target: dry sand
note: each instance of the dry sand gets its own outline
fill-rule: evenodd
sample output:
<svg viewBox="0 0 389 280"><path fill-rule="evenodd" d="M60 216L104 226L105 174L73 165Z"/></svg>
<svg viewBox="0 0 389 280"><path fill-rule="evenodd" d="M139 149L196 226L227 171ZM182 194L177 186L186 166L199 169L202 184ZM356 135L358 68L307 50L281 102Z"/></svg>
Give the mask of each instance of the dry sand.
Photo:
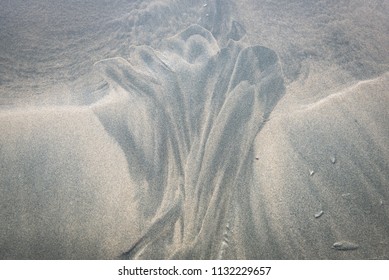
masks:
<svg viewBox="0 0 389 280"><path fill-rule="evenodd" d="M27 5L21 1L1 1L0 57L0 259L381 259L389 259L389 76L388 72L389 26L385 19L389 9L387 1L269 1L102 1L68 2L35 0Z"/></svg>

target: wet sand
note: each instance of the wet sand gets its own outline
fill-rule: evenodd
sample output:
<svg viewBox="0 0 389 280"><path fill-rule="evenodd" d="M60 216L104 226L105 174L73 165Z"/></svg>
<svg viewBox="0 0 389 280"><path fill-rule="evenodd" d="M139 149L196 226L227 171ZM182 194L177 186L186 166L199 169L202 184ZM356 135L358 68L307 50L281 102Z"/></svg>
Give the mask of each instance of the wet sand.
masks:
<svg viewBox="0 0 389 280"><path fill-rule="evenodd" d="M0 222L0 259L389 259L389 126L388 59L386 54L389 44L388 25L384 19L389 6L383 0L368 4L348 1L307 3L303 1L129 1L86 1L82 4L71 1L61 5L35 0L26 8L22 3L3 1L4 11L0 18L3 24L0 54Z"/></svg>

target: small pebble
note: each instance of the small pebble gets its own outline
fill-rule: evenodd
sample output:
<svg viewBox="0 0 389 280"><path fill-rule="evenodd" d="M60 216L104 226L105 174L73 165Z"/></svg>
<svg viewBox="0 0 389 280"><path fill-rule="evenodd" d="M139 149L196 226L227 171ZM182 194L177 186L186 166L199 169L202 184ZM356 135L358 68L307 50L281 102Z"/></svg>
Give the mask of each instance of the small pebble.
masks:
<svg viewBox="0 0 389 280"><path fill-rule="evenodd" d="M317 212L314 216L316 218L320 218L324 213L324 211L320 210L322 211Z"/></svg>
<svg viewBox="0 0 389 280"><path fill-rule="evenodd" d="M310 171L310 176L313 176L315 173L315 171L311 170Z"/></svg>
<svg viewBox="0 0 389 280"><path fill-rule="evenodd" d="M355 250L359 248L359 245L355 243L348 241L337 241L339 242L335 242L332 246L332 248L340 251L344 251Z"/></svg>

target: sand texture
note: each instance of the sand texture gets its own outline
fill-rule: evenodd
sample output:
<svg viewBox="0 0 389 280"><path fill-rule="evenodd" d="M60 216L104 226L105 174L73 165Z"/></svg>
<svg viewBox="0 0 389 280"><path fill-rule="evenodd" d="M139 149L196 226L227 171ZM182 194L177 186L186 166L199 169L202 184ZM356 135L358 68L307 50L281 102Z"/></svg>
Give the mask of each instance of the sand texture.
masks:
<svg viewBox="0 0 389 280"><path fill-rule="evenodd" d="M389 259L389 55L389 23L384 19L389 10L387 1L268 1L123 1L55 1L33 0L28 6L22 1L0 1L3 11L0 16L0 124L0 259Z"/></svg>

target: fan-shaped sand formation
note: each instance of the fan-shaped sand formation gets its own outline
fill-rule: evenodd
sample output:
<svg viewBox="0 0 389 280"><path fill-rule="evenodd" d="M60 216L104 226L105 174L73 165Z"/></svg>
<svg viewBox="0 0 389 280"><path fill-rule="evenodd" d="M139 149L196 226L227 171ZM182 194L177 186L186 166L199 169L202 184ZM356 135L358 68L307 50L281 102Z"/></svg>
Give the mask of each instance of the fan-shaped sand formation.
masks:
<svg viewBox="0 0 389 280"><path fill-rule="evenodd" d="M127 156L129 167L141 181L147 181L147 187L141 191L147 203L144 207L146 217L153 214L155 222L140 240L126 255L131 256L152 257L216 258L220 252L222 238L226 223L250 218L239 213L235 197L250 185L250 169L252 154L252 142L277 101L285 93L276 54L267 48L259 46L244 48L232 40L226 48L219 49L211 33L199 26L192 26L180 34L166 41L158 52L146 47L135 48L129 61L120 58L105 60L97 64L103 70L116 95L121 99L120 106L125 106L128 113L123 120L112 121L108 114L116 104L106 101L92 107L107 130L118 142ZM237 254L238 248L234 248L232 255ZM171 244L165 239L172 239Z"/></svg>

